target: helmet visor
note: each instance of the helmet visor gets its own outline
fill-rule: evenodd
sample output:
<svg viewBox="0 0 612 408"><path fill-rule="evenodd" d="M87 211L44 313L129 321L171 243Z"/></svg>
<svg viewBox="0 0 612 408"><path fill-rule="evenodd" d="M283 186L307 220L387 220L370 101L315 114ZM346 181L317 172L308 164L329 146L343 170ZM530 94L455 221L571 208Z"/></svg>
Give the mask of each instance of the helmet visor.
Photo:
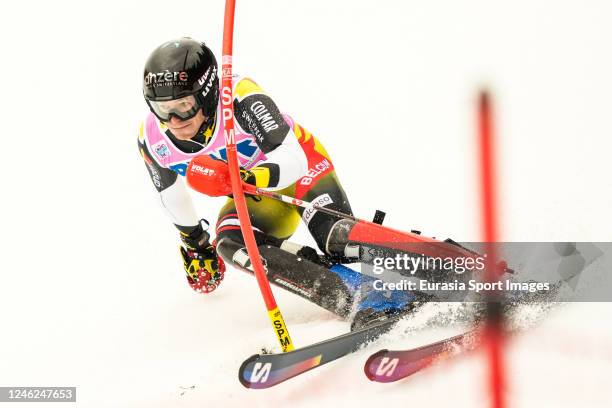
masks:
<svg viewBox="0 0 612 408"><path fill-rule="evenodd" d="M179 99L164 101L158 101L146 100L152 112L157 116L157 118L163 121L169 121L172 115L173 115L182 120L187 120L195 116L201 109L202 105L194 95L190 95Z"/></svg>

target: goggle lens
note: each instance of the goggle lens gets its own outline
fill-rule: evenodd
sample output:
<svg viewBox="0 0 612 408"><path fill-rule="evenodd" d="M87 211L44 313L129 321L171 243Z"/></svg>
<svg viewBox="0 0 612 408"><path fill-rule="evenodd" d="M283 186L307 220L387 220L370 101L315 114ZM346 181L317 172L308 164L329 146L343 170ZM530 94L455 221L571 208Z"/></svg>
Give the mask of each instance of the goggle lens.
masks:
<svg viewBox="0 0 612 408"><path fill-rule="evenodd" d="M165 122L169 121L172 115L182 120L188 120L195 116L201 108L201 105L194 95L190 95L186 97L178 99L166 101L156 101L146 100L152 112L157 116L157 118Z"/></svg>

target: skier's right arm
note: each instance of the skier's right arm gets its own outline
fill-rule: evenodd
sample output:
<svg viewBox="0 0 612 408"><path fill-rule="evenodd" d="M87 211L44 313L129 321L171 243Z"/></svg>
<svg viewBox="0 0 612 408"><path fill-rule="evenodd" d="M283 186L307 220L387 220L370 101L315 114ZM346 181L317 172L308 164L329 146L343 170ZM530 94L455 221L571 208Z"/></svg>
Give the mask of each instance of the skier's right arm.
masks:
<svg viewBox="0 0 612 408"><path fill-rule="evenodd" d="M214 246L209 241L210 236L203 228L197 216L190 196L183 181L179 179L178 174L173 171L158 164L152 156L143 138L138 138L139 151L144 161L154 186L158 192L158 196L160 203L179 231L181 240L184 246L180 248L184 269L187 274L188 283L196 292L207 293L213 291L220 283L223 278L225 267L218 257Z"/></svg>
<svg viewBox="0 0 612 408"><path fill-rule="evenodd" d="M178 174L167 168L160 166L152 156L144 140L138 138L138 148L143 159L152 182L158 193L158 198L160 203L179 231L185 234L189 234L195 230L200 225L191 198L188 193L184 182L178 178Z"/></svg>

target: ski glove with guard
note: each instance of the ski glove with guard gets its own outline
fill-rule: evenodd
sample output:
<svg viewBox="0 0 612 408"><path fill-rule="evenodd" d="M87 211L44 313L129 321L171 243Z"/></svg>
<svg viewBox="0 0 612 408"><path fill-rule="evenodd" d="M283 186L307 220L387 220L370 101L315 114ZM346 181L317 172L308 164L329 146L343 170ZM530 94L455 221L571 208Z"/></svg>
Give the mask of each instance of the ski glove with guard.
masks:
<svg viewBox="0 0 612 408"><path fill-rule="evenodd" d="M202 293L210 293L218 287L223 279L225 270L225 265L223 261L217 254L214 243L209 243L209 235L199 223L196 228L189 233L181 232L180 236L184 246L180 246L180 252L183 259L183 263L189 285L196 291Z"/></svg>

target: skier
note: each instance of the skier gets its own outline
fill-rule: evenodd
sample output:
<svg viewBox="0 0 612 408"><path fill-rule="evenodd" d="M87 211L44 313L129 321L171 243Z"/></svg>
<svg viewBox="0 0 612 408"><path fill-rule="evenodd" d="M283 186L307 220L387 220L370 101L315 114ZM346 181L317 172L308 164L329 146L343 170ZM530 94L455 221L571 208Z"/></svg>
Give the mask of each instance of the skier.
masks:
<svg viewBox="0 0 612 408"><path fill-rule="evenodd" d="M217 288L223 278L225 269L223 259L245 269L250 268L233 199L229 198L219 212L216 227L216 240L211 242L210 237L197 216L185 185L179 176L184 176L189 162L197 156L207 155L220 160L226 159L220 108L218 66L212 51L203 43L185 37L164 43L155 49L146 62L143 80L143 94L151 112L140 126L138 146L162 205L179 231L183 245L180 250L190 287L207 294ZM289 116L282 113L272 99L252 79L234 76L233 80L236 136L236 141L243 180L260 188L270 189L351 215L351 206L336 174L332 160L320 141ZM330 257L345 258L343 248L330 249L328 243L334 227L339 221L336 217L316 211L308 211L264 197L248 196L247 203L257 243L261 245L271 281L342 314L346 314L346 305L337 306L337 297L330 294L339 290L349 297L342 281L321 262L322 257L312 248L288 242L302 218L321 251ZM293 265L290 271L282 269L285 262ZM295 268L295 262L302 262L303 268Z"/></svg>

